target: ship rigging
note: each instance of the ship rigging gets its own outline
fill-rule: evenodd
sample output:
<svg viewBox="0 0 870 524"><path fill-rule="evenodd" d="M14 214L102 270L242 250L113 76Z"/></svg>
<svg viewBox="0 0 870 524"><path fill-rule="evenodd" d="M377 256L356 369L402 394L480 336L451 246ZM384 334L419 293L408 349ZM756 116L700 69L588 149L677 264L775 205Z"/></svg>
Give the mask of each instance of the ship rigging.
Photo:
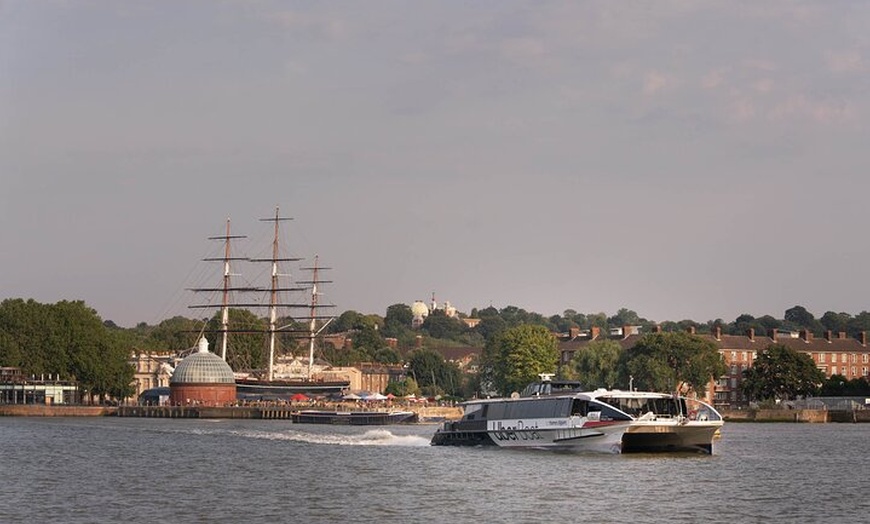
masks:
<svg viewBox="0 0 870 524"><path fill-rule="evenodd" d="M321 279L321 272L332 268L320 266L319 257L315 255L312 266L299 268L311 274L311 279L297 281L292 285L291 274L281 270L285 264L305 260L300 257L282 256L280 246L280 224L293 219L281 216L277 206L274 217L264 218L259 221L272 223L273 235L270 257L252 258L234 255L233 242L248 237L231 233L230 220L227 218L225 234L208 238L223 242L223 256L204 258L205 262L221 262L223 266L222 286L218 287L204 287L190 288L195 293L216 293L220 295L220 304L195 304L189 308L220 308L220 337L221 357L226 361L228 357L228 343L229 333L262 333L264 330L232 329L230 325L230 309L254 309L266 307L268 311L268 355L265 372L261 378L254 379L258 387L280 388L275 373L279 334L288 333L294 340L307 339L307 363L304 381L294 380L292 391L304 389L304 382L314 383L315 341L335 317L319 313L335 306L324 302L318 286L333 281ZM238 286L233 284L233 278L241 276L232 272L231 263L270 264L270 287ZM248 296L268 294L268 303L252 301L234 301L235 295ZM287 315L293 322L282 326L278 325L281 310L305 312L298 315ZM309 292L308 300L290 301L282 299L289 293L302 293ZM343 390L349 384L343 382L332 385ZM243 380L237 380L238 387L244 387ZM296 329L299 324L305 325L305 329ZM328 385L319 380L320 387ZM314 388L324 391L323 387Z"/></svg>

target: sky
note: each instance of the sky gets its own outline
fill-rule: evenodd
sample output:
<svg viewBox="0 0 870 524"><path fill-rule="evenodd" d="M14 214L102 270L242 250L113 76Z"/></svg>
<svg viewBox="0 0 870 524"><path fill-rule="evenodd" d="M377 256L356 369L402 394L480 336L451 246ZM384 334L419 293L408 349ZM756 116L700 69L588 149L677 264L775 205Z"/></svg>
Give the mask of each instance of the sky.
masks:
<svg viewBox="0 0 870 524"><path fill-rule="evenodd" d="M195 313L186 307L200 300L188 287L218 285L222 268L199 260L222 252L219 237L231 218L233 234L248 235L232 246L242 256L268 255L272 226L259 220L280 213L295 220L282 224L282 250L331 267L323 300L344 309L383 315L390 304L449 300L459 311L512 305L549 316L571 310L612 314L624 306L651 320L733 320L740 314L783 316L786 309L800 304L818 317L828 310L853 314L870 309L868 202L870 195L870 3L862 1L490 1L368 2L0 0L0 299L83 300L103 318L127 327Z"/></svg>

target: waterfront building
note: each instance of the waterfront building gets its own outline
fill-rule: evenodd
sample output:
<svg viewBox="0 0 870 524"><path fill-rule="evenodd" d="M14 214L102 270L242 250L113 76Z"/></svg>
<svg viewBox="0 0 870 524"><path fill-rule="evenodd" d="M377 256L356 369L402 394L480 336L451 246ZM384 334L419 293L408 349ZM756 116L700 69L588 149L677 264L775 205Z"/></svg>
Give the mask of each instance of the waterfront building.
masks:
<svg viewBox="0 0 870 524"><path fill-rule="evenodd" d="M694 327L690 327L688 331L713 342L726 363L727 369L726 373L711 383L701 397L718 408L731 409L749 406L749 399L743 395L741 386L744 372L751 367L758 353L775 344L780 344L810 356L827 379L834 375L840 375L849 380L860 378L870 378L870 348L867 344L867 332L862 332L855 338L849 338L843 331L835 335L827 330L821 338L815 337L810 330L801 330L795 333L782 333L773 328L766 336L757 336L752 328L744 335L723 335L720 328L716 326L711 334L697 334ZM567 365L576 353L595 340L601 340L601 329L594 327L587 331L574 330L560 341L560 365ZM617 342L624 350L632 348L641 338L640 330L632 326L626 326L612 332L609 338Z"/></svg>
<svg viewBox="0 0 870 524"><path fill-rule="evenodd" d="M59 375L52 374L36 376L25 376L19 367L1 367L0 372L0 403L7 404L40 404L49 405L76 404L80 402L77 384L73 381L60 379Z"/></svg>
<svg viewBox="0 0 870 524"><path fill-rule="evenodd" d="M146 391L155 388L168 388L174 367L180 360L174 352L162 352L133 350L129 363L134 367L134 380L135 394L133 398L137 398Z"/></svg>
<svg viewBox="0 0 870 524"><path fill-rule="evenodd" d="M170 403L177 405L222 405L231 404L236 401L236 384L234 375L230 366L217 355L208 351L208 342L203 336L199 342L197 352L193 353L182 360L175 369L170 380Z"/></svg>

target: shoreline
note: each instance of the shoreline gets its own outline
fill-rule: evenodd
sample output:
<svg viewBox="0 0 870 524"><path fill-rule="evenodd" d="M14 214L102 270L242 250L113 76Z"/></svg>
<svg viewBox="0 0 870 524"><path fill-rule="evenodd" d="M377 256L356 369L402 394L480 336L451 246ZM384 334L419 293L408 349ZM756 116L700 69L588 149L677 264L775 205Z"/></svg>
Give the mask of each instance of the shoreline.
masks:
<svg viewBox="0 0 870 524"><path fill-rule="evenodd" d="M0 404L0 416L49 417L91 417L114 416L157 418L266 419L290 419L290 413L307 409L323 409L324 405L314 408L309 404L290 405L238 406L109 406L23 405ZM724 421L731 423L754 422L762 423L773 422L802 423L870 423L870 410L837 411L802 409L794 410L780 409L721 410ZM461 419L462 408L442 406L403 406L400 408L417 413L420 423L433 423ZM358 412L385 411L392 409L379 406L362 409L355 405L330 406L338 411Z"/></svg>
<svg viewBox="0 0 870 524"><path fill-rule="evenodd" d="M70 406L48 405L14 405L0 404L0 416L47 417L95 417L112 416L158 418L256 419L266 419L285 420L290 418L291 413L308 409L322 409L321 407L315 408L308 404L296 405L230 406L119 406ZM436 406L401 408L416 413L421 423L432 423L460 418L462 412L461 408ZM373 407L366 410L355 406L342 406L335 411L357 412L389 411L393 408Z"/></svg>

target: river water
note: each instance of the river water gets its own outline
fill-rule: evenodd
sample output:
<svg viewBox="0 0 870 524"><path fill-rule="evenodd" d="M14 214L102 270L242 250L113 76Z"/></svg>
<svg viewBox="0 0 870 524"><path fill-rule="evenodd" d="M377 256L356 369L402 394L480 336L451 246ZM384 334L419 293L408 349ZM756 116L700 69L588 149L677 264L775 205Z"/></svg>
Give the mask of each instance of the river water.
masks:
<svg viewBox="0 0 870 524"><path fill-rule="evenodd" d="M482 448L429 447L435 425L344 427L293 424L288 421L257 421L114 418L0 418L0 522L59 523L272 523L395 522L399 523L580 522L742 523L747 522L866 522L870 507L870 424L726 424L712 455L610 455Z"/></svg>

